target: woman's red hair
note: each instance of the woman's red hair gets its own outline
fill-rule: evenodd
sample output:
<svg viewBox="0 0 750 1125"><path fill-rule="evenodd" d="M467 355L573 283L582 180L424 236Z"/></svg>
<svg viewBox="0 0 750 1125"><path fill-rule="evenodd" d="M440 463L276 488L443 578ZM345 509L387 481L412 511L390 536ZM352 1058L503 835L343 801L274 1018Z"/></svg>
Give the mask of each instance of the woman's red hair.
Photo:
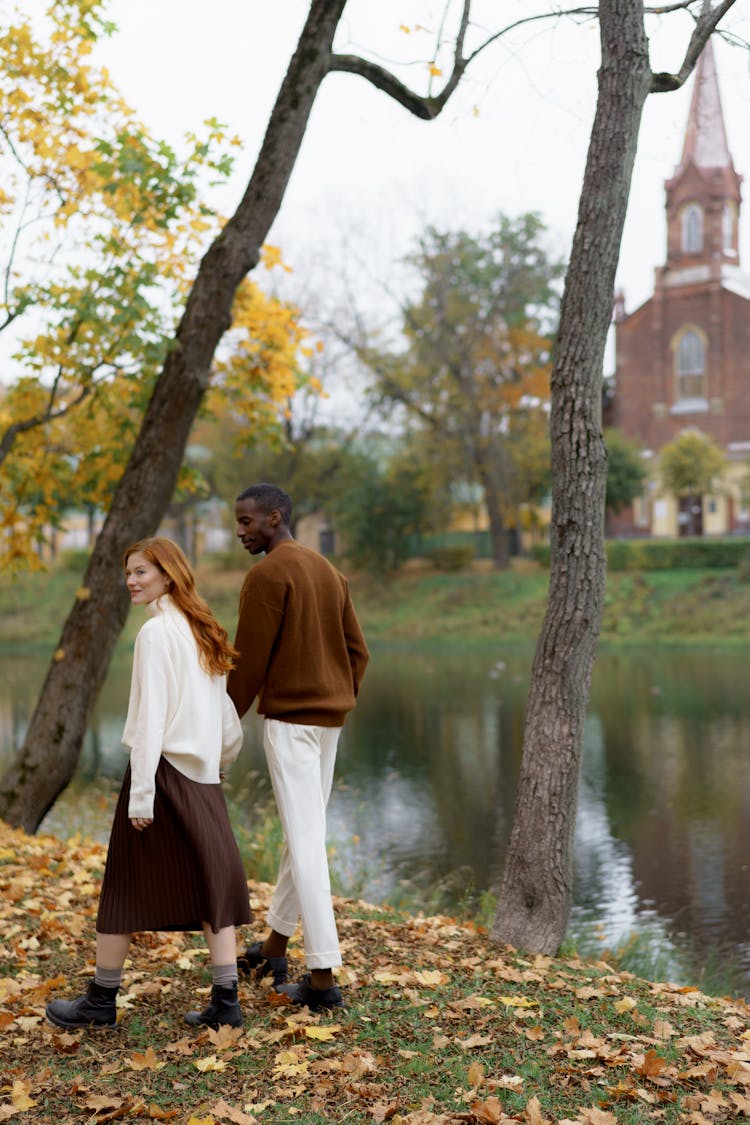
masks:
<svg viewBox="0 0 750 1125"><path fill-rule="evenodd" d="M128 548L123 557L123 566L127 566L128 560L134 553L141 553L150 562L162 571L170 581L168 592L175 604L187 619L198 646L200 662L206 672L218 675L224 674L234 667L234 660L239 654L229 641L227 632L216 620L207 604L197 592L192 568L179 546L171 540L163 537L150 537L137 542Z"/></svg>

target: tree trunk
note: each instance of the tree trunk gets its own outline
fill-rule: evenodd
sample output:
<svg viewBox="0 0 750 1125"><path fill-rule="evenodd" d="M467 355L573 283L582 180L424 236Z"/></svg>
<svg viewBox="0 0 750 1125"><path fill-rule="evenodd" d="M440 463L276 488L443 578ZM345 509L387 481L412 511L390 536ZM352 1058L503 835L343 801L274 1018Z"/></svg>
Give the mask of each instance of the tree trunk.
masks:
<svg viewBox="0 0 750 1125"><path fill-rule="evenodd" d="M611 316L615 276L642 111L652 83L641 0L601 0L599 11L602 56L597 103L570 262L566 278L552 380L552 509L550 584L548 606L534 658L524 737L522 765L512 829L491 938L530 951L552 954L558 949L566 930L572 895L572 850L584 721L597 636L600 628L605 577L603 520L607 456L601 433L601 386L604 349Z"/></svg>
<svg viewBox="0 0 750 1125"><path fill-rule="evenodd" d="M492 564L494 569L506 569L509 564L509 555L508 534L502 514L500 492L492 472L482 472L481 467L479 473L484 488L485 502L488 518L490 538L492 553Z"/></svg>
<svg viewBox="0 0 750 1125"><path fill-rule="evenodd" d="M279 209L297 156L317 91L330 66L333 36L347 0L314 0L272 112L258 159L241 204L203 258L170 350L151 397L136 443L89 563L83 586L67 619L23 745L10 769L0 781L0 816L13 825L33 832L73 775L90 714L129 608L122 573L122 553L131 542L155 532L172 496L191 426L209 383L211 363L218 342L230 324L233 297L241 280L257 264L260 248Z"/></svg>

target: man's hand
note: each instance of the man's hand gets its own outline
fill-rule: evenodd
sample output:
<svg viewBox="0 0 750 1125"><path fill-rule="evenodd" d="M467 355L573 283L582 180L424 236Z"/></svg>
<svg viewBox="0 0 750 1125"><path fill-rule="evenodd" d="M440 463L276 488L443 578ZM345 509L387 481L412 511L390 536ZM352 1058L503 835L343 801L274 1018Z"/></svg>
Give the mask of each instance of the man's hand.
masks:
<svg viewBox="0 0 750 1125"><path fill-rule="evenodd" d="M149 826L153 823L153 818L134 817L136 818L130 818L132 827L137 830L141 831Z"/></svg>

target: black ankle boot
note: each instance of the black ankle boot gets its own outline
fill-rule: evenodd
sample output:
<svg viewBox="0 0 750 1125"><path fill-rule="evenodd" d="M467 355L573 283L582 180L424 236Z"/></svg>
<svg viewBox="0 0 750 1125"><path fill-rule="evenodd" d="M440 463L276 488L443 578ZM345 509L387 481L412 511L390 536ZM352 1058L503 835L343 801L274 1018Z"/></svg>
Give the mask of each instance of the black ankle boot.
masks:
<svg viewBox="0 0 750 1125"><path fill-rule="evenodd" d="M116 1026L116 998L118 987L109 988L90 981L85 994L72 1001L54 1000L47 1005L46 1012L47 1019L56 1026L69 1029L89 1027L93 1028L112 1027Z"/></svg>
<svg viewBox="0 0 750 1125"><path fill-rule="evenodd" d="M262 942L258 941L247 947L244 954L237 958L237 967L240 974L247 975L254 973L258 979L272 974L274 986L276 989L287 980L288 972L288 961L286 957L266 957L262 951Z"/></svg>
<svg viewBox="0 0 750 1125"><path fill-rule="evenodd" d="M187 1023L193 1026L208 1026L215 1030L222 1025L228 1025L232 1027L243 1027L243 1019L238 1000L236 981L231 987L212 985L210 1004L202 1011L191 1011L186 1014L185 1019Z"/></svg>

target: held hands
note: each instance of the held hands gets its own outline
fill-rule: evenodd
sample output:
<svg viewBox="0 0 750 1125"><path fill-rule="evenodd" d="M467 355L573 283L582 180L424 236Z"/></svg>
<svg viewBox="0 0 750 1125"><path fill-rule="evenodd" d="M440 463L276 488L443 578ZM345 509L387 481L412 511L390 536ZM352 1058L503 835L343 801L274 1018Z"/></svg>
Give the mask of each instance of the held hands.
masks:
<svg viewBox="0 0 750 1125"><path fill-rule="evenodd" d="M134 829L141 831L149 826L153 823L153 818L133 817L135 818L130 818L131 824Z"/></svg>

